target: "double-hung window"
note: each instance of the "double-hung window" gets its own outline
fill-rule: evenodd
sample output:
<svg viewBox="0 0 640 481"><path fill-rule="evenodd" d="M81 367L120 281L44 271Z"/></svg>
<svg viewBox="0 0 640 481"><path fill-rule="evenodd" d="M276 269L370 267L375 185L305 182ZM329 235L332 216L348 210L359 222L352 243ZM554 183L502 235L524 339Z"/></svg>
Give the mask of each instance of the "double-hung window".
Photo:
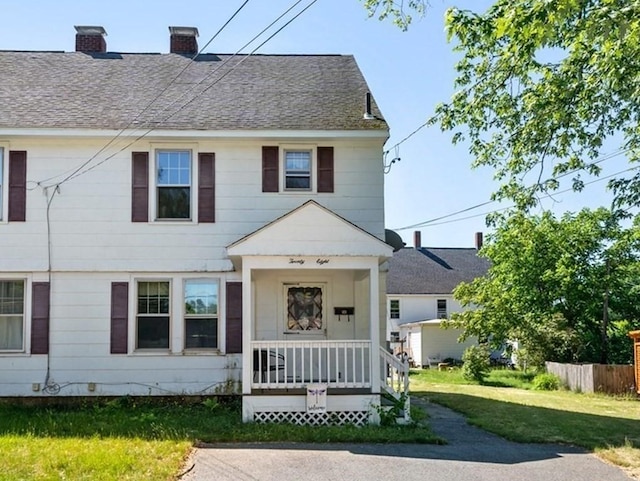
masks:
<svg viewBox="0 0 640 481"><path fill-rule="evenodd" d="M170 327L170 283L167 281L139 281L137 285L136 349L169 349Z"/></svg>
<svg viewBox="0 0 640 481"><path fill-rule="evenodd" d="M3 219L3 209L4 203L3 205L4 187L4 149L0 146L0 221L4 220Z"/></svg>
<svg viewBox="0 0 640 481"><path fill-rule="evenodd" d="M162 220L191 220L191 207L192 167L191 150L157 150L156 155L157 211L156 218Z"/></svg>
<svg viewBox="0 0 640 481"><path fill-rule="evenodd" d="M24 280L0 280L0 351L22 351L24 348L24 317L25 295L25 284Z"/></svg>
<svg viewBox="0 0 640 481"><path fill-rule="evenodd" d="M284 154L284 170L285 190L311 190L312 186L311 177L311 151L293 151L287 150Z"/></svg>
<svg viewBox="0 0 640 481"><path fill-rule="evenodd" d="M390 310L389 314L391 319L399 319L400 317L400 303L398 299L393 299L395 300L390 300Z"/></svg>
<svg viewBox="0 0 640 481"><path fill-rule="evenodd" d="M438 299L437 302L437 313L436 317L439 319L445 319L448 317L447 308L447 300L445 299Z"/></svg>
<svg viewBox="0 0 640 481"><path fill-rule="evenodd" d="M185 349L207 348L212 349L218 348L218 317L219 295L218 282L213 279L189 279L184 281L184 297L185 309L184 313L185 333Z"/></svg>

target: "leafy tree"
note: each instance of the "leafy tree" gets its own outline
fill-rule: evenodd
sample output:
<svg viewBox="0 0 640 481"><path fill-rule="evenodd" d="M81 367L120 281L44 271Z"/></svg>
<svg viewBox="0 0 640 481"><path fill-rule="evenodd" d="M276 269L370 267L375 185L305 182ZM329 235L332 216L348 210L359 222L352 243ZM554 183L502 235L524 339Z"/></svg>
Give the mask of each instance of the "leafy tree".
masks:
<svg viewBox="0 0 640 481"><path fill-rule="evenodd" d="M610 356L609 339L621 330L620 320L627 319L626 327L640 326L640 306L636 305L640 288L640 221L629 228L623 228L617 215L606 209L590 210L585 209L577 214L566 214L559 220L548 212L534 218L518 212L500 225L480 252L492 262L488 274L469 283L461 283L453 294L464 305L476 308L453 315L451 324L464 329L464 335L490 339L496 348L507 340L518 340L530 363L538 365L547 360L576 362L580 361L607 362ZM630 352L632 343L628 341L626 349ZM621 349L619 341L615 348Z"/></svg>
<svg viewBox="0 0 640 481"><path fill-rule="evenodd" d="M379 20L384 20L391 16L393 23L405 32L412 20L411 14L407 11L413 11L422 16L428 4L428 0L409 0L406 6L403 1L399 3L395 0L361 0L370 17L377 16Z"/></svg>
<svg viewBox="0 0 640 481"><path fill-rule="evenodd" d="M473 166L491 166L501 187L494 193L494 199L509 199L525 210L536 203L536 193L554 191L559 187L558 176L573 173L573 189L580 190L585 186L581 175L598 175L601 167L596 163L606 140L617 145L619 153L634 161L640 157L640 5L637 0L498 0L483 14L452 8L446 14L446 25L448 36L462 56L457 65L456 93L450 102L439 106L432 120L445 130L452 131L454 144L465 139L474 158ZM611 180L619 206L640 204L640 172L631 177Z"/></svg>

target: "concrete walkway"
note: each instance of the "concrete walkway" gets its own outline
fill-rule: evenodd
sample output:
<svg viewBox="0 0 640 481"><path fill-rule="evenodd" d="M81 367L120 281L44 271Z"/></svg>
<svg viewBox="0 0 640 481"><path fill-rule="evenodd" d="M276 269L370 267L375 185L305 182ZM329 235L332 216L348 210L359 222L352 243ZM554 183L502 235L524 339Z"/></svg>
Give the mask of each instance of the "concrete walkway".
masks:
<svg viewBox="0 0 640 481"><path fill-rule="evenodd" d="M604 463L580 449L568 446L539 444L519 444L508 441L467 424L464 417L446 408L413 398L412 403L425 407L429 415L428 421L434 433L448 441L448 445L380 444L308 444L286 443L244 444L216 444L196 449L187 466L191 470L180 479L186 481L300 480L309 481L359 480L412 481L436 480L441 481L565 481L569 480L590 481L630 481L622 470Z"/></svg>

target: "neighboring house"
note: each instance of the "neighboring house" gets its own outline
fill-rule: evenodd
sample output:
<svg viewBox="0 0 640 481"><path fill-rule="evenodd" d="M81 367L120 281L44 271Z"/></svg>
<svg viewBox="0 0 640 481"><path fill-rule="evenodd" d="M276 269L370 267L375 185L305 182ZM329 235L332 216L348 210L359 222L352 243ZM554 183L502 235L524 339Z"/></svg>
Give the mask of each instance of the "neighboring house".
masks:
<svg viewBox="0 0 640 481"><path fill-rule="evenodd" d="M335 55L197 55L197 28L170 27L170 54L108 53L102 27L76 27L76 52L0 52L0 342L0 396L78 396L243 394L243 419L323 422L330 419L359 424L375 417L391 360L385 352L385 273L382 268L393 250L384 242L383 147L389 131L352 56ZM307 402L308 388L316 382L316 400Z"/></svg>
<svg viewBox="0 0 640 481"><path fill-rule="evenodd" d="M451 314L462 310L460 303L453 298L452 292L460 282L468 282L485 274L489 267L489 261L476 255L482 244L482 233L476 233L476 248L443 248L421 247L421 233L417 230L414 235L414 248L404 248L394 253L389 265L387 280L387 322L388 338L394 351L405 351L417 366L427 366L431 363L448 358L460 359L465 348L477 341L471 338L461 344L457 341L462 331L458 329L441 329L441 320L450 318Z"/></svg>

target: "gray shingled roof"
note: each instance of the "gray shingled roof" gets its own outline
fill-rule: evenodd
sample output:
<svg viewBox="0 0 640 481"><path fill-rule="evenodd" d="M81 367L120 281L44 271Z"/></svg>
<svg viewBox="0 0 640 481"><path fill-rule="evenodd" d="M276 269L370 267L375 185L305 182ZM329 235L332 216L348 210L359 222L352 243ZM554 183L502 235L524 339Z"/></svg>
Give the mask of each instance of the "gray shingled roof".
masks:
<svg viewBox="0 0 640 481"><path fill-rule="evenodd" d="M384 120L363 120L367 85L353 57L346 55L255 55L251 57L205 54L198 57L152 108L143 113L137 125L178 130L274 129L297 130L367 130L388 128ZM177 54L89 54L74 52L26 52L0 51L0 128L91 128L123 129L186 67L190 57ZM205 91L182 110L178 110L197 94ZM381 118L381 114L373 101L373 114ZM224 78L207 90L212 83L227 73Z"/></svg>
<svg viewBox="0 0 640 481"><path fill-rule="evenodd" d="M470 281L485 274L489 267L489 260L478 256L475 248L404 248L394 253L392 258L389 262L389 269L387 279L387 294L450 294L461 281Z"/></svg>

